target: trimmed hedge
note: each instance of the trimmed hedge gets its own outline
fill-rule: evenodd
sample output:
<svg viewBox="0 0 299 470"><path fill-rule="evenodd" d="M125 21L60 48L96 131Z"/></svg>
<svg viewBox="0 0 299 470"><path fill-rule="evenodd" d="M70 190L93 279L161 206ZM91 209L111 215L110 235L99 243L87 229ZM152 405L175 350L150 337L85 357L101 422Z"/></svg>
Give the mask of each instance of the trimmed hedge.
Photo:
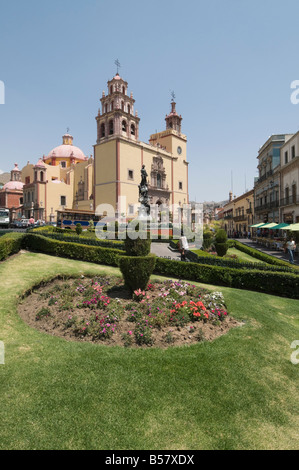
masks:
<svg viewBox="0 0 299 470"><path fill-rule="evenodd" d="M281 266L256 263L224 258L219 257L203 251L199 250L195 252L187 251L187 257L191 262L208 265L240 269L245 269L265 271L280 272L288 272L296 274L299 274L299 272L288 265L289 266Z"/></svg>
<svg viewBox="0 0 299 470"><path fill-rule="evenodd" d="M291 298L299 299L299 276L292 273L266 272L257 270L250 271L239 269L227 268L215 266L202 265L197 263L183 263L179 261L174 261L158 258L156 262L155 273L166 276L175 277L182 279L210 284L227 286L235 288L251 290L271 294L285 296Z"/></svg>
<svg viewBox="0 0 299 470"><path fill-rule="evenodd" d="M55 240L74 243L100 247L117 249L120 250L124 250L124 241L105 240L105 239L101 240L96 238L90 237L79 236L74 232L70 234L68 233L44 232L41 231L41 233L34 231L28 232L30 233L44 236Z"/></svg>
<svg viewBox="0 0 299 470"><path fill-rule="evenodd" d="M128 256L138 257L139 256L145 257L149 255L151 250L151 239L149 238L144 239L140 238L139 237L134 240L128 237L124 240L124 244L125 250Z"/></svg>
<svg viewBox="0 0 299 470"><path fill-rule="evenodd" d="M270 255L263 253L256 249L243 244L236 240L230 240L229 245L231 246L229 247L234 247L243 252L255 258L265 262L266 263L279 266L283 266L290 267L290 264L286 261L281 260L274 257Z"/></svg>
<svg viewBox="0 0 299 470"><path fill-rule="evenodd" d="M18 253L22 247L22 243L24 236L24 234L14 233L9 233L5 235L3 235L0 239L0 261L4 260L11 255Z"/></svg>
<svg viewBox="0 0 299 470"><path fill-rule="evenodd" d="M102 264L112 266L118 266L118 256L123 255L123 251L114 249L91 246L69 242L55 240L39 235L29 233L24 236L23 246L30 250L41 252L59 257L63 257L90 262L98 264Z"/></svg>
<svg viewBox="0 0 299 470"><path fill-rule="evenodd" d="M133 292L139 289L143 290L147 287L150 277L154 270L156 262L156 257L152 255L147 256L139 257L133 256L123 256L119 257L119 266L123 276L126 286Z"/></svg>

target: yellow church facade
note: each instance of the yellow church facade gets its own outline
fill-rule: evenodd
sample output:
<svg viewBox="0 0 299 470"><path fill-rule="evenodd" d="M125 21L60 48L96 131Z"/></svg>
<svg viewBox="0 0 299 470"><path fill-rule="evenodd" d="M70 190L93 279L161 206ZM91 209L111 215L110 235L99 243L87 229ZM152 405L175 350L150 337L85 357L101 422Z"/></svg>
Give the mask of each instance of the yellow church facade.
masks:
<svg viewBox="0 0 299 470"><path fill-rule="evenodd" d="M170 113L166 115L166 129L150 136L148 144L139 140L139 129L140 119L135 109L135 101L132 93L128 94L128 83L117 74L112 80L108 81L108 93L102 92L101 107L96 118L97 124L97 139L93 157L87 157L80 148L74 146L72 136L67 132L62 139L62 143L41 158L36 165L28 163L22 170L24 201L23 212L25 217L52 222L62 218L90 220L94 218L100 205L111 205L117 218L121 215L131 220L138 214L139 202L139 187L141 180L141 169L144 164L148 175L149 203L156 207L182 207L189 203L188 184L187 139L181 131L182 117L176 113L176 103L172 100Z"/></svg>
<svg viewBox="0 0 299 470"><path fill-rule="evenodd" d="M181 125L182 117L177 114L174 101L170 113L166 117L166 130L150 136L149 143L139 141L139 120L138 113L134 111L135 102L132 93L128 97L127 88L128 84L117 74L108 84L108 94L103 93L101 101L102 107L97 117L97 143L94 147L94 165L95 181L94 185L95 209L102 204L108 204L112 206L117 214L124 213L129 217L136 216L138 208L139 185L141 180L141 169L144 164L148 175L150 203L154 205L182 206L189 203L188 184L187 137L181 133ZM126 207L122 206L124 199Z"/></svg>

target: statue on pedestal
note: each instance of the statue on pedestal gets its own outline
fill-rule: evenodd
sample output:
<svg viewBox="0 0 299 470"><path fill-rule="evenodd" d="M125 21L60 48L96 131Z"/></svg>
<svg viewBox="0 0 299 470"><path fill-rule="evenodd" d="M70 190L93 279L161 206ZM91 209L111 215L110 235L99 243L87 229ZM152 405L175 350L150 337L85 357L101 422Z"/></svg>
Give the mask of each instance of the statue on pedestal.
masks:
<svg viewBox="0 0 299 470"><path fill-rule="evenodd" d="M142 205L141 209L141 213L142 213L148 216L150 215L150 208L148 190L148 179L147 181L148 175L146 171L145 166L146 165L143 165L141 171L141 182L139 186L139 201Z"/></svg>

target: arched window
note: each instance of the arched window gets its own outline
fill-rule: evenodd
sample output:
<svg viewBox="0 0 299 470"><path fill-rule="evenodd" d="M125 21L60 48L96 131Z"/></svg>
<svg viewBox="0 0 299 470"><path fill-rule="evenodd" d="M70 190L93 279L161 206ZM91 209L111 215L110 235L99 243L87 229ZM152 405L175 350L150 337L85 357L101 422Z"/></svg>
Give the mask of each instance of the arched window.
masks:
<svg viewBox="0 0 299 470"><path fill-rule="evenodd" d="M122 89L122 93L125 94L125 87L123 85Z"/></svg>
<svg viewBox="0 0 299 470"><path fill-rule="evenodd" d="M124 119L122 122L122 130L123 132L127 132L127 123Z"/></svg>
<svg viewBox="0 0 299 470"><path fill-rule="evenodd" d="M161 189L162 184L161 183L161 176L158 172L157 177L157 188Z"/></svg>
<svg viewBox="0 0 299 470"><path fill-rule="evenodd" d="M108 105L106 103L105 108L105 113L109 112L108 111Z"/></svg>
<svg viewBox="0 0 299 470"><path fill-rule="evenodd" d="M131 135L135 136L135 126L133 123L131 126Z"/></svg>
<svg viewBox="0 0 299 470"><path fill-rule="evenodd" d="M37 181L37 171L35 171L34 176L34 180Z"/></svg>
<svg viewBox="0 0 299 470"><path fill-rule="evenodd" d="M114 101L112 101L111 104L111 111L115 110L114 109Z"/></svg>
<svg viewBox="0 0 299 470"><path fill-rule="evenodd" d="M110 94L113 94L113 86L111 86L110 89Z"/></svg>
<svg viewBox="0 0 299 470"><path fill-rule="evenodd" d="M128 114L130 114L130 109L131 111L130 106L129 104L127 110Z"/></svg>
<svg viewBox="0 0 299 470"><path fill-rule="evenodd" d="M121 108L123 112L124 110L124 101L121 102Z"/></svg>
<svg viewBox="0 0 299 470"><path fill-rule="evenodd" d="M105 126L104 122L101 126L100 134L101 138L105 137Z"/></svg>
<svg viewBox="0 0 299 470"><path fill-rule="evenodd" d="M114 133L114 124L112 119L109 123L109 135L113 135Z"/></svg>
<svg viewBox="0 0 299 470"><path fill-rule="evenodd" d="M44 174L42 170L40 173L40 181L43 182L44 180Z"/></svg>

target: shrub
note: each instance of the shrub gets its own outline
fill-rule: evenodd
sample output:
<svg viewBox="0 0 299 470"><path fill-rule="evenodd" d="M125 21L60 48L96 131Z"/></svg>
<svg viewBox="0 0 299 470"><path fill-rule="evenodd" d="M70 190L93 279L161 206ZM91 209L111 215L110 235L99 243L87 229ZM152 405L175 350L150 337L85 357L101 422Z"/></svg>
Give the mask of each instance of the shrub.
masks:
<svg viewBox="0 0 299 470"><path fill-rule="evenodd" d="M252 290L271 294L285 296L291 298L299 299L299 275L291 273L268 272L257 270L247 270L204 265L196 263L182 263L179 261L173 261L160 258L156 259L155 273L166 276L189 280L208 284L229 286L229 287Z"/></svg>
<svg viewBox="0 0 299 470"><path fill-rule="evenodd" d="M82 225L79 223L77 224L76 225L76 230L75 228L77 235L81 235L83 231Z"/></svg>
<svg viewBox="0 0 299 470"><path fill-rule="evenodd" d="M217 255L221 257L225 256L228 250L227 235L226 231L222 229L221 229L217 231L215 238L215 248L217 252Z"/></svg>
<svg viewBox="0 0 299 470"><path fill-rule="evenodd" d="M146 289L148 283L151 275L154 270L156 261L156 257L152 255L148 256L139 257L119 256L119 266L123 276L126 286L130 289L132 293L136 290L140 289L142 290Z"/></svg>
<svg viewBox="0 0 299 470"><path fill-rule="evenodd" d="M75 243L53 240L46 237L30 233L25 235L23 245L27 248L36 251L60 257L64 257L73 259L86 261L99 264L114 266L118 266L118 256L124 254L120 250L90 246Z"/></svg>
<svg viewBox="0 0 299 470"><path fill-rule="evenodd" d="M215 248L218 256L223 257L227 254L228 248L228 247L227 243L219 243L215 242Z"/></svg>
<svg viewBox="0 0 299 470"><path fill-rule="evenodd" d="M0 261L1 261L5 259L11 255L15 254L19 252L22 246L22 241L24 237L24 234L14 233L10 233L5 235L0 238Z"/></svg>
<svg viewBox="0 0 299 470"><path fill-rule="evenodd" d="M211 231L209 230L205 230L203 233L203 248L204 250L208 250L211 246L213 241L213 235Z"/></svg>
<svg viewBox="0 0 299 470"><path fill-rule="evenodd" d="M247 254L266 263L278 266L284 266L289 268L291 266L290 265L287 261L281 260L272 256L262 252L256 249L243 244L240 242L236 240L230 240L230 245Z"/></svg>
<svg viewBox="0 0 299 470"><path fill-rule="evenodd" d="M142 257L149 255L151 251L151 239L146 235L145 234L145 238L141 238L143 234L139 233L140 236L134 240L127 236L124 242L125 249L128 256L144 256Z"/></svg>

